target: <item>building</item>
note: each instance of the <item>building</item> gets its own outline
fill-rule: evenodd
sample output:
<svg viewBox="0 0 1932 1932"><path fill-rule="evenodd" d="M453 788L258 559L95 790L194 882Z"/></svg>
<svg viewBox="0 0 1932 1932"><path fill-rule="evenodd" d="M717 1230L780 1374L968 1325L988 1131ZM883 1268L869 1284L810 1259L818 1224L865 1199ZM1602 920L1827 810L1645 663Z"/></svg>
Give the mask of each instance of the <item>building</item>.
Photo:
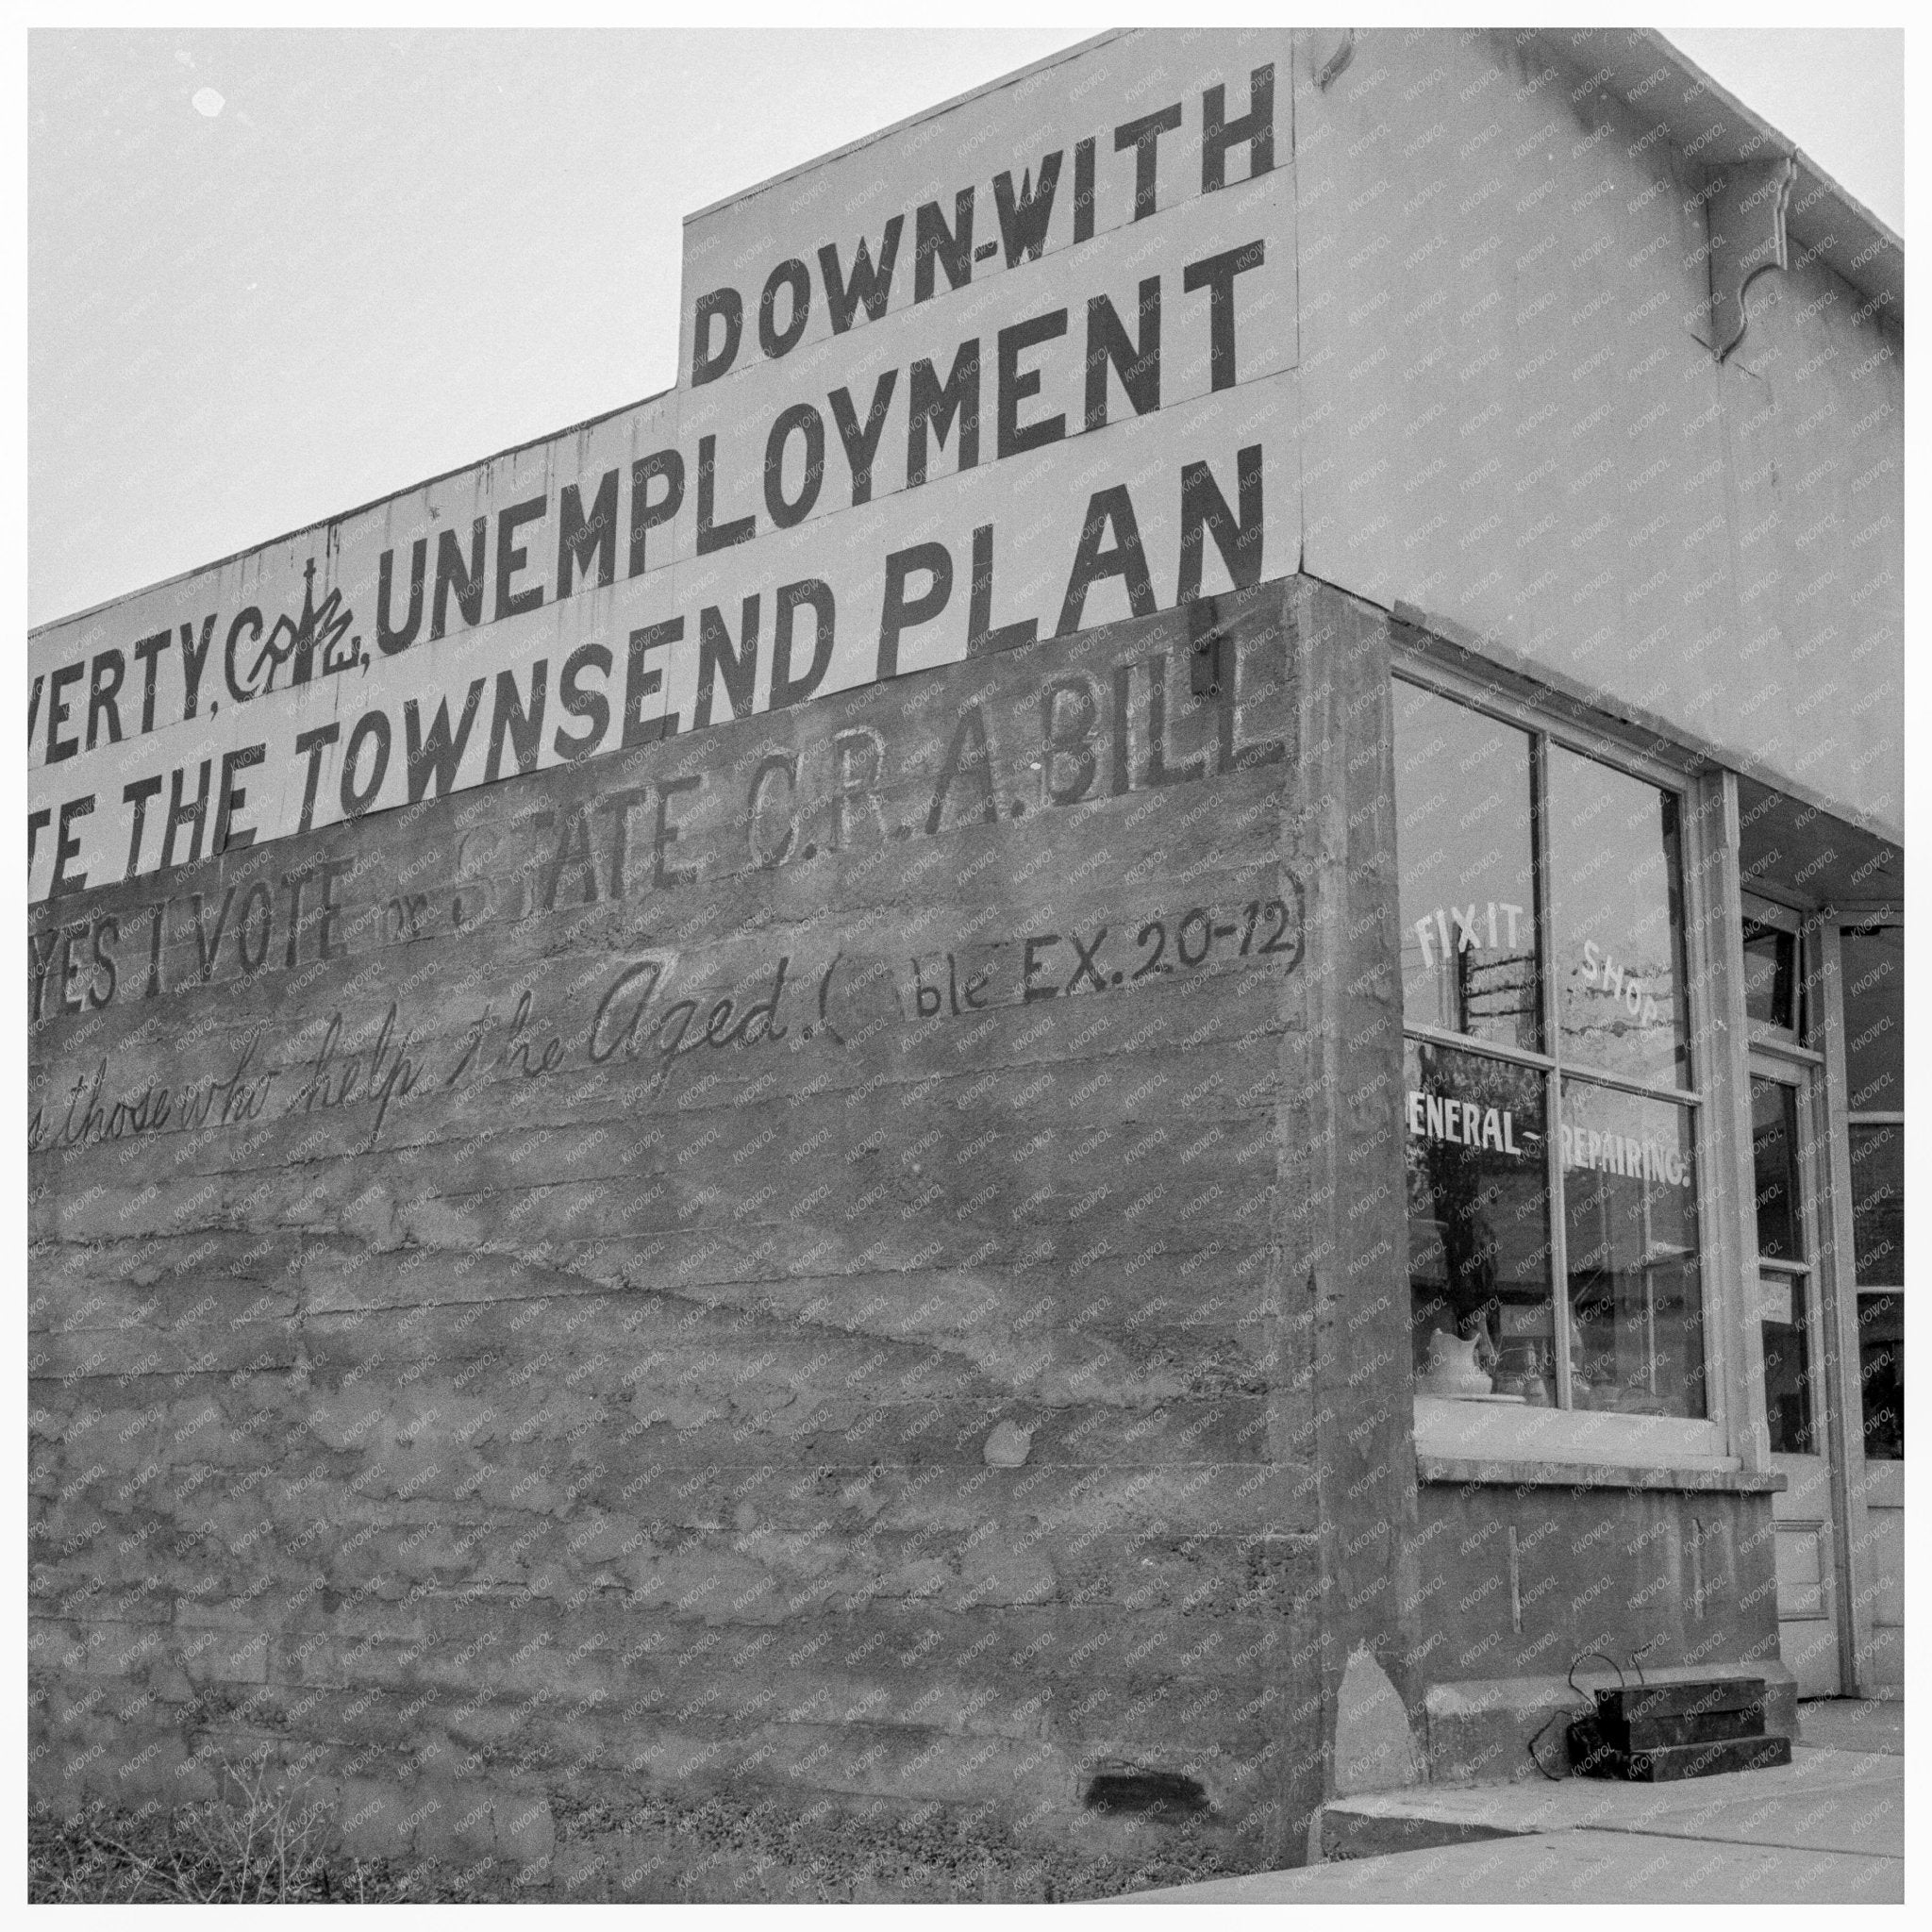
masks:
<svg viewBox="0 0 1932 1932"><path fill-rule="evenodd" d="M1060 1896L1302 1857L1324 1797L1402 1779L1524 1776L1558 1760L1572 1669L1768 1677L1774 1725L1806 1695L1902 1685L1902 243L1651 34L1255 31L1108 35L689 218L676 389L33 635L29 729L35 1789L52 1801L196 1797L220 1757L262 1749L330 1792L356 1844L498 1867L567 1896Z"/></svg>

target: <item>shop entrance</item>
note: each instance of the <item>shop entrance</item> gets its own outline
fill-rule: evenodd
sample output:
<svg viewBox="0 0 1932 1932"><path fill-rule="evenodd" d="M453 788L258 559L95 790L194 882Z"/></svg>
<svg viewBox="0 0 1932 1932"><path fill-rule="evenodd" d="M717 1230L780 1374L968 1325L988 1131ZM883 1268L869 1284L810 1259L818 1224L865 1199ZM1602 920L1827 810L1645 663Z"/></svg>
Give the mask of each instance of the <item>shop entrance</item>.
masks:
<svg viewBox="0 0 1932 1932"><path fill-rule="evenodd" d="M1815 1069L1759 1052L1752 1056L1752 1126L1765 1407L1773 1467L1785 1475L1788 1488L1773 1501L1779 1643L1783 1660L1797 1679L1800 1697L1835 1696L1845 1689L1841 1665L1840 1509L1831 1450L1836 1357L1829 1316L1828 1255L1819 1229L1823 1141L1818 1129Z"/></svg>
<svg viewBox="0 0 1932 1932"><path fill-rule="evenodd" d="M1842 1068L1840 1128L1835 1129L1831 1155L1849 1210L1852 1283L1846 1347L1848 1524L1854 1568L1854 1631L1858 1695L1902 1695L1904 1680L1904 1307L1905 1294L1904 931L1893 922L1874 920L1825 931L1830 976L1838 991L1832 1055Z"/></svg>
<svg viewBox="0 0 1932 1932"><path fill-rule="evenodd" d="M1903 1689L1904 1413L1904 934L1896 906L1794 908L1748 892L1743 898L1744 1001L1750 1043L1751 1122L1764 1408L1772 1461L1789 1486L1774 1502L1780 1650L1805 1695L1900 1696ZM1789 864L1794 828L1764 820Z"/></svg>

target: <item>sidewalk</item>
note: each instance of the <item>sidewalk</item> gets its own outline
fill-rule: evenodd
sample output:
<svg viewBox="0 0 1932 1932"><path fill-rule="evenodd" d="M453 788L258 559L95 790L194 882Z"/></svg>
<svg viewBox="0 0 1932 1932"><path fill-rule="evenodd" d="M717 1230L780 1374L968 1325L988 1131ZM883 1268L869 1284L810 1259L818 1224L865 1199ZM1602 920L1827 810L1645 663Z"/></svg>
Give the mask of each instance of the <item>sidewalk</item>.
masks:
<svg viewBox="0 0 1932 1932"><path fill-rule="evenodd" d="M1307 1867L1139 1893L1134 1898L1163 1902L1507 1903L1722 1903L1900 1902L1904 1895L1903 1706L1845 1701L1803 1707L1791 1766L1653 1786L1580 1779L1474 1787L1426 1787L1346 1801L1349 1839L1364 1854ZM1425 1849L1393 1850L1406 1837L1425 1839Z"/></svg>

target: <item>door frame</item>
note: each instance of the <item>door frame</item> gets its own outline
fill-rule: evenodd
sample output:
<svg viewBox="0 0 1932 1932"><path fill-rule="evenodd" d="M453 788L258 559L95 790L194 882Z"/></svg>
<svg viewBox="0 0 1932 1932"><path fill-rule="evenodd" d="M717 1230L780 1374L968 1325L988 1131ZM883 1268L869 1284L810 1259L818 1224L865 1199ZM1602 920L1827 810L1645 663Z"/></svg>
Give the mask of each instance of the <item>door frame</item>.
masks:
<svg viewBox="0 0 1932 1932"><path fill-rule="evenodd" d="M1902 917L1862 916L1857 908L1827 906L1814 923L1825 1072L1820 1085L1829 1185L1824 1237L1830 1241L1837 1306L1832 1321L1839 1353L1839 1406L1844 1422L1842 1446L1835 1455L1845 1550L1842 1568L1851 1613L1840 1641L1851 1645L1848 1695L1870 1696L1875 1689L1874 1563L1867 1507L1868 1470L1864 1448L1861 1358L1852 1204L1844 1025L1840 984L1840 927L1844 924L1904 923Z"/></svg>
<svg viewBox="0 0 1932 1932"><path fill-rule="evenodd" d="M1798 1083L1801 1174L1807 1190L1819 1312L1818 1360L1814 1367L1831 1520L1832 1587L1842 1696L1865 1695L1870 1671L1873 1618L1864 1488L1863 1425L1845 1107L1842 1015L1839 992L1838 914L1831 908L1797 910L1749 891L1741 895L1745 916L1793 933L1799 947L1798 976L1810 1013L1809 1044L1801 1044L1798 1036L1755 1023L1748 1025L1748 1080L1765 1077ZM1763 1400L1760 1360L1757 1403Z"/></svg>
<svg viewBox="0 0 1932 1932"><path fill-rule="evenodd" d="M1754 1046L1748 1060L1755 1118L1759 1090L1786 1096L1793 1143L1788 1151L1795 1197L1790 1204L1798 1249L1790 1260L1758 1256L1755 1279L1761 1294L1765 1283L1781 1282L1795 1304L1795 1321L1804 1340L1805 1415L1809 1443L1802 1450L1771 1448L1771 1465L1786 1475L1793 1501L1803 1491L1807 1498L1794 1522L1782 1521L1774 1498L1774 1545L1782 1546L1786 1536L1807 1538L1815 1548L1823 1615L1830 1622L1833 1657L1822 1689L1808 1670L1801 1680L1801 1695L1846 1695L1855 1682L1847 1630L1851 1610L1845 1512L1848 1497L1836 1447L1840 1351L1827 1286L1832 1262L1824 1234L1824 1197L1829 1185L1819 1131L1819 1068L1811 1057ZM1815 1620L1807 1613L1799 1624L1809 1630ZM1824 1520L1811 1530L1813 1508ZM1762 1397L1769 1424L1769 1389Z"/></svg>

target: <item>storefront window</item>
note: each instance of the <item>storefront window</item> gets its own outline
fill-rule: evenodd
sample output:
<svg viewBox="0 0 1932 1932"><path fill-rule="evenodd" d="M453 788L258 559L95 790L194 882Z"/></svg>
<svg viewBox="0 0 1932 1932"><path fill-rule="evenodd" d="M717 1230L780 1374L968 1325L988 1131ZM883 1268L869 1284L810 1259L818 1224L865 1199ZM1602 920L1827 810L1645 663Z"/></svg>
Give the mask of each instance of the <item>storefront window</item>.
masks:
<svg viewBox="0 0 1932 1932"><path fill-rule="evenodd" d="M1860 1285L1892 1285L1902 1281L1904 1247L1904 1130L1901 1123L1854 1123L1848 1127L1857 1276Z"/></svg>
<svg viewBox="0 0 1932 1932"><path fill-rule="evenodd" d="M1766 1272L1759 1277L1760 1316L1769 1445L1774 1454L1823 1454L1824 1446L1815 1437L1814 1393L1806 1276Z"/></svg>
<svg viewBox="0 0 1932 1932"><path fill-rule="evenodd" d="M1549 753L1551 880L1560 1057L1566 1063L1611 1072L1646 1084L1686 1085L1689 1072L1688 1035L1683 1014L1682 930L1676 802L1673 795L1558 746Z"/></svg>
<svg viewBox="0 0 1932 1932"><path fill-rule="evenodd" d="M1903 1460L1905 1225L1904 1014L1903 930L1898 926L1847 927L1840 935L1840 969L1844 1037L1850 1166L1865 1454L1875 1460Z"/></svg>
<svg viewBox="0 0 1932 1932"><path fill-rule="evenodd" d="M1789 1262L1803 1258L1798 1177L1797 1093L1793 1087L1760 1078L1753 1082L1753 1144L1755 1208L1759 1258Z"/></svg>
<svg viewBox="0 0 1932 1932"><path fill-rule="evenodd" d="M1449 1394L1486 1393L1510 1385L1529 1402L1545 1405L1555 1401L1555 1324L1551 1291L1548 1166L1543 1080L1537 1072L1506 1061L1412 1040L1407 1044L1407 1159L1412 1308L1420 1346L1416 1369L1425 1391Z"/></svg>
<svg viewBox="0 0 1932 1932"><path fill-rule="evenodd" d="M1394 708L1406 1055L1410 1290L1417 1390L1424 1394L1683 1417L1706 1413L1693 1091L1684 993L1682 874L1676 797L1630 774L1429 691L1397 682Z"/></svg>
<svg viewBox="0 0 1932 1932"><path fill-rule="evenodd" d="M1396 685L1395 739L1399 771L1398 828L1405 1020L1408 1023L1533 1051L1541 1046L1541 1002L1538 979L1538 921L1534 891L1531 737L1424 691Z"/></svg>
<svg viewBox="0 0 1932 1932"><path fill-rule="evenodd" d="M1797 956L1798 941L1796 933L1747 918L1743 923L1742 941L1745 1009L1748 1020L1795 1035L1799 1032Z"/></svg>
<svg viewBox="0 0 1932 1932"><path fill-rule="evenodd" d="M1769 1446L1776 1454L1818 1454L1811 1343L1813 1282L1803 1191L1798 1086L1769 1077L1752 1078L1752 1141L1755 1213L1759 1260L1759 1313Z"/></svg>
<svg viewBox="0 0 1932 1932"><path fill-rule="evenodd" d="M1560 1130L1567 1276L1570 1295L1573 1404L1578 1407L1679 1416L1703 1414L1703 1357L1693 1121L1689 1108L1591 1082L1565 1078Z"/></svg>
<svg viewBox="0 0 1932 1932"><path fill-rule="evenodd" d="M1840 962L1846 1060L1847 1106L1853 1114L1902 1112L1904 1107L1903 1053L1904 1008L1903 936L1901 927L1848 928L1840 934Z"/></svg>
<svg viewBox="0 0 1932 1932"><path fill-rule="evenodd" d="M1904 1457L1903 1329L1903 1297L1896 1292L1862 1293L1857 1294L1859 1344L1865 1453L1869 1459L1902 1460Z"/></svg>

